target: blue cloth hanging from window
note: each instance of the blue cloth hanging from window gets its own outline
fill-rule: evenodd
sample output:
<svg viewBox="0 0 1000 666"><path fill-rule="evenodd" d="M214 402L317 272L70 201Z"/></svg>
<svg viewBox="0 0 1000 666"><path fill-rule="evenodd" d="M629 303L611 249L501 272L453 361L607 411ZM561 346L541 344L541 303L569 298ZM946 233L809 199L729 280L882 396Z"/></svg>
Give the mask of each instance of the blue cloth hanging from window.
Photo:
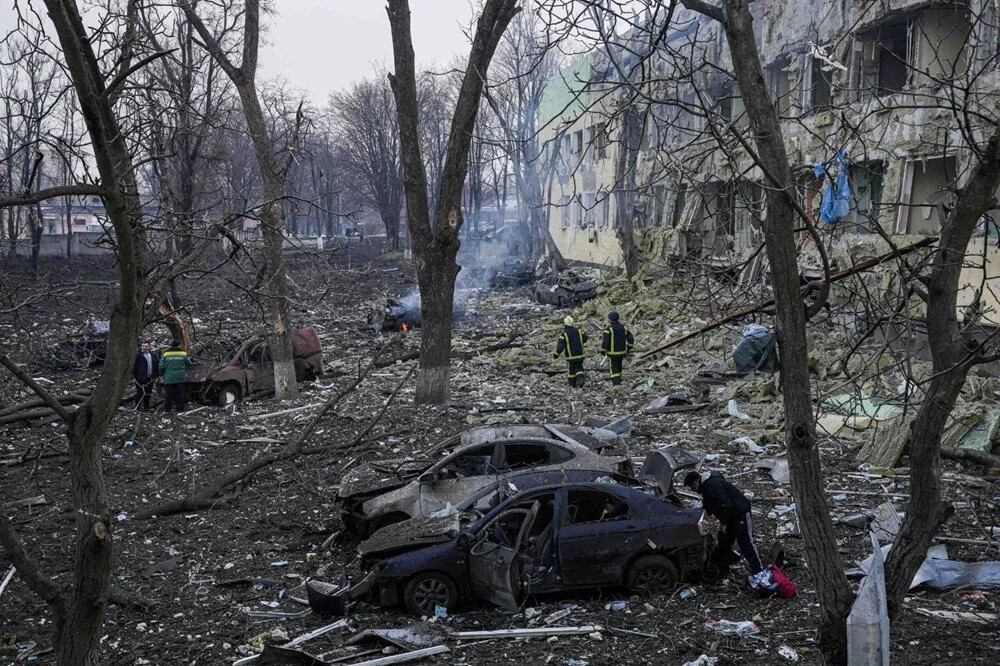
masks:
<svg viewBox="0 0 1000 666"><path fill-rule="evenodd" d="M838 172L835 181L828 182L823 192L820 208L820 216L826 223L835 223L846 217L850 213L851 191L848 176L846 150L840 149L834 157L832 166ZM814 174L818 179L826 175L826 162L819 162L814 167Z"/></svg>

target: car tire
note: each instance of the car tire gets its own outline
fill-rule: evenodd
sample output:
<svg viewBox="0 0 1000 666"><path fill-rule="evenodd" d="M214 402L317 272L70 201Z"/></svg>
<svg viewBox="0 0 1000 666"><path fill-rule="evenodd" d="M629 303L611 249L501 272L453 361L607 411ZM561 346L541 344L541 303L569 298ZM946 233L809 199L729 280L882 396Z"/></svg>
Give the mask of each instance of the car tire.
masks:
<svg viewBox="0 0 1000 666"><path fill-rule="evenodd" d="M240 400L241 394L239 386L232 381L221 386L216 393L216 401L219 407L226 407Z"/></svg>
<svg viewBox="0 0 1000 666"><path fill-rule="evenodd" d="M410 516L402 512L393 512L377 517L369 522L368 533L370 535L381 529L390 525L396 524L410 519Z"/></svg>
<svg viewBox="0 0 1000 666"><path fill-rule="evenodd" d="M437 572L427 572L416 575L406 583L403 594L403 601L408 611L417 616L434 616L436 606L444 606L450 613L457 610L459 599L457 587L450 577L443 573Z"/></svg>
<svg viewBox="0 0 1000 666"><path fill-rule="evenodd" d="M655 554L647 554L636 559L628 568L625 578L625 586L632 594L647 595L670 592L677 586L679 579L677 569L671 560L663 555Z"/></svg>

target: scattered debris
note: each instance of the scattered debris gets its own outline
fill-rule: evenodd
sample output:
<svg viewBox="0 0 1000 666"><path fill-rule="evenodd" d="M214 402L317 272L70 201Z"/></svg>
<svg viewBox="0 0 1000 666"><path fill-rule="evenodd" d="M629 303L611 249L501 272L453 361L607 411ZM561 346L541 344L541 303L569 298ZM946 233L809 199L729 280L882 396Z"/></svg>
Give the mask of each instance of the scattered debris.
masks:
<svg viewBox="0 0 1000 666"><path fill-rule="evenodd" d="M747 620L743 621L717 620L719 621L710 621L705 623L705 628L724 636L741 637L757 635L760 631L759 627L752 621Z"/></svg>
<svg viewBox="0 0 1000 666"><path fill-rule="evenodd" d="M915 608L914 612L925 616L954 621L968 622L987 625L995 624L1000 619L1000 615L989 613L972 612L968 611L963 612L942 610L934 610L922 608Z"/></svg>
<svg viewBox="0 0 1000 666"><path fill-rule="evenodd" d="M786 645L783 645L778 648L778 655L790 662L799 662L800 657L796 650L790 646Z"/></svg>
<svg viewBox="0 0 1000 666"><path fill-rule="evenodd" d="M758 461L754 463L754 467L768 471L772 479L779 484L786 485L790 483L790 473L787 458L771 458Z"/></svg>
<svg viewBox="0 0 1000 666"><path fill-rule="evenodd" d="M861 585L847 620L848 648L848 666L862 666L875 665L888 666L890 654L889 633L890 629L886 596L883 552L874 533L871 533L871 541L873 550L872 565Z"/></svg>
<svg viewBox="0 0 1000 666"><path fill-rule="evenodd" d="M727 405L727 411L730 416L742 420L750 420L750 416L740 410L735 399L730 399Z"/></svg>

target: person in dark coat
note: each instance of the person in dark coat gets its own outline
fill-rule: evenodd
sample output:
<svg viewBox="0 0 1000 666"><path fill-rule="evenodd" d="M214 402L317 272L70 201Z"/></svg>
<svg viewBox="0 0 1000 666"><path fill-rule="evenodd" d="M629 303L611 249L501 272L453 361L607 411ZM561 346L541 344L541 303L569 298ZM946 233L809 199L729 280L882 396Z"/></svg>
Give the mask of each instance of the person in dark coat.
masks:
<svg viewBox="0 0 1000 666"><path fill-rule="evenodd" d="M564 354L568 363L568 382L571 387L581 388L585 385L584 360L584 344L587 340L587 334L575 325L574 317L568 316L563 320L564 328L558 340L554 356L557 358Z"/></svg>
<svg viewBox="0 0 1000 666"><path fill-rule="evenodd" d="M739 551L746 560L752 574L758 574L762 569L761 561L754 544L750 500L735 486L717 472L700 473L693 470L686 475L684 485L694 492L698 492L703 497L703 508L708 514L717 518L721 524L718 541L719 552L728 554L732 552L734 542L738 545Z"/></svg>
<svg viewBox="0 0 1000 666"><path fill-rule="evenodd" d="M602 340L602 351L608 358L610 369L609 377L613 385L621 384L623 360L626 355L630 354L634 347L634 336L620 321L620 317L618 311L612 311L608 314L609 326L603 331Z"/></svg>
<svg viewBox="0 0 1000 666"><path fill-rule="evenodd" d="M164 382L165 396L164 411L175 410L179 412L184 410L186 401L185 391L186 375L187 368L193 364L184 350L178 347L173 347L163 354L159 363L159 370Z"/></svg>
<svg viewBox="0 0 1000 666"><path fill-rule="evenodd" d="M145 411L149 411L152 393L156 380L159 376L159 354L154 350L149 342L143 342L135 357L132 374L136 389L136 408Z"/></svg>

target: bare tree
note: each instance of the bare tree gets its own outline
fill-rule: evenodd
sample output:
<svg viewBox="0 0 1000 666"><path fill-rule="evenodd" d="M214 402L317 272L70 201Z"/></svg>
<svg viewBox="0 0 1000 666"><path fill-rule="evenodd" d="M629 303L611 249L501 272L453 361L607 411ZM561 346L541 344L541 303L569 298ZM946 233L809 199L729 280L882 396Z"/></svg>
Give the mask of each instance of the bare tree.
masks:
<svg viewBox="0 0 1000 666"><path fill-rule="evenodd" d="M353 173L365 203L378 212L385 227L390 248L399 250L400 215L403 203L403 190L398 128L394 98L384 74L377 71L375 78L352 84L347 90L331 95L328 106L338 142L346 159L345 167Z"/></svg>
<svg viewBox="0 0 1000 666"><path fill-rule="evenodd" d="M257 62L260 33L260 0L248 0L243 11L242 54L239 66L234 63L222 42L209 29L197 13L195 3L185 0L180 4L188 19L198 33L204 46L235 86L241 101L263 186L263 200L259 215L264 243L264 267L263 283L268 295L271 315L270 347L274 364L275 397L280 400L298 394L293 355L293 333L289 316L288 286L283 262L285 180L289 164L279 164L256 85Z"/></svg>
<svg viewBox="0 0 1000 666"><path fill-rule="evenodd" d="M511 161L515 185L532 233L532 249L534 256L547 256L550 267L562 271L567 265L549 230L549 209L545 204L544 182L553 170L561 139L552 142L548 151L543 151L538 128L540 106L549 80L555 75L558 65L556 50L547 48L537 15L525 12L515 17L510 30L505 33L491 67L492 85L484 92L504 138L502 145Z"/></svg>
<svg viewBox="0 0 1000 666"><path fill-rule="evenodd" d="M45 4L54 27L60 51L80 103L80 108L88 130L101 185L66 185L32 191L28 187L18 195L0 200L0 207L32 205L49 198L82 194L102 196L114 232L120 284L111 321L105 364L91 395L76 411L69 411L6 356L0 354L0 362L38 395L65 421L69 446L69 465L76 530L74 585L67 596L30 560L10 522L0 515L0 541L28 587L46 601L54 613L58 664L97 664L105 607L109 596L113 546L112 525L103 473L102 446L109 423L115 414L130 373L135 344L142 319L147 289L148 253L133 162L114 107L123 86L140 63L133 63L134 5L130 4L125 26L117 46L117 67L107 79L98 66L99 60L74 0L46 0Z"/></svg>
<svg viewBox="0 0 1000 666"><path fill-rule="evenodd" d="M455 278L460 268L455 262L460 243L458 236L463 222L461 199L467 168L468 153L487 69L504 31L519 9L516 0L487 0L478 22L448 136L448 147L437 192L433 224L427 193L427 177L421 153L420 110L411 33L409 4L407 0L390 0L387 8L393 41L394 73L389 78L395 98L401 141L408 224L417 261L418 281L422 300L421 371L417 382L417 402L442 404L448 401Z"/></svg>

